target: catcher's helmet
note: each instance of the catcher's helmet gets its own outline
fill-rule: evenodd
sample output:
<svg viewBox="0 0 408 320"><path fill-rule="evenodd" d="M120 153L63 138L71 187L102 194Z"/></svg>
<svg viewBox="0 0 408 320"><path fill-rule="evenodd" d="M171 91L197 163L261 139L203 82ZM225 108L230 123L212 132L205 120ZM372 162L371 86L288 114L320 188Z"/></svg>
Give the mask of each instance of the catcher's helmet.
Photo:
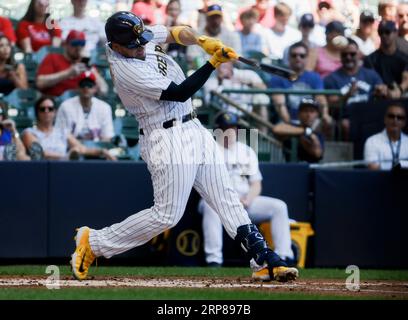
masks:
<svg viewBox="0 0 408 320"><path fill-rule="evenodd" d="M113 41L114 42L130 49L136 48L144 45L151 41L153 37L153 31L146 29L142 20L142 19L130 12L124 11L119 11L109 17L105 25L105 31L107 39L110 45Z"/></svg>
<svg viewBox="0 0 408 320"><path fill-rule="evenodd" d="M219 128L224 129L222 128L234 127L238 126L239 119L237 115L236 114L227 112L228 113L222 113L218 116L216 117L215 122L216 126Z"/></svg>

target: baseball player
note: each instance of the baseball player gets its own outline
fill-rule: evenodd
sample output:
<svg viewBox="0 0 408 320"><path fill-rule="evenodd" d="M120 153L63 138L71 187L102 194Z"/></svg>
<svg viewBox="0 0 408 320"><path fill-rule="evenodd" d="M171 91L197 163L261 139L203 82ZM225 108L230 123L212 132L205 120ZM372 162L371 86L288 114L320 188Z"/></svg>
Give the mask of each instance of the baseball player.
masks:
<svg viewBox="0 0 408 320"><path fill-rule="evenodd" d="M241 202L247 211L250 218L253 223L260 223L266 221L271 221L271 232L275 248L275 252L289 265L294 264L294 256L291 247L290 229L289 222L287 205L281 200L274 198L260 195L262 186L261 184L262 176L259 168L257 155L253 149L244 143L237 141L237 137L238 115L231 113L222 113L216 119L217 127L223 131L228 139L217 139L218 144L223 155L234 189L238 194ZM223 231L221 221L217 214L206 201L202 199L199 204L198 208L203 215L203 221L204 249L206 257L206 261L209 266L219 266L223 264L223 257L222 253L223 241Z"/></svg>
<svg viewBox="0 0 408 320"><path fill-rule="evenodd" d="M141 19L132 13L122 11L114 14L106 21L105 30L108 42L107 53L114 85L123 104L138 120L140 128L140 137L141 155L151 175L154 192L154 205L131 216L121 222L99 230L92 229L85 226L77 229L76 240L76 249L71 258L72 274L79 280L86 279L90 266L96 257L101 256L108 258L144 244L167 229L174 227L182 217L193 186L218 214L229 235L236 240L249 255L253 264L253 275L254 279L286 281L294 279L298 276L298 269L289 268L279 256L268 247L263 237L249 218L232 186L227 170L212 134L201 125L192 109L191 96L200 89L211 74L220 64L236 58L236 54L232 48L225 47L219 40L203 36L197 37L189 27L178 26L168 29L161 25L145 27ZM200 45L211 57L207 63L187 78L174 60L163 51L160 44L177 43L184 45Z"/></svg>

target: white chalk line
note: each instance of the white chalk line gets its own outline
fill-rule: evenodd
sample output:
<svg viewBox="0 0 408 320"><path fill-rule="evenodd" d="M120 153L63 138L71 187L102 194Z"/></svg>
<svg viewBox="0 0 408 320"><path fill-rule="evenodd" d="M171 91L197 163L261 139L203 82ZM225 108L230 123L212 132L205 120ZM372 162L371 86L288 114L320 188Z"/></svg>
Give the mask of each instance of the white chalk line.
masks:
<svg viewBox="0 0 408 320"><path fill-rule="evenodd" d="M407 294L408 296L408 283L387 283L383 282L373 283L361 283L359 291L352 291L346 288L344 283L338 282L302 282L280 283L276 284L257 282L240 283L240 282L235 283L218 281L195 280L183 279L137 279L127 278L107 280L87 280L83 281L71 280L61 280L58 282L50 282L45 279L34 279L24 278L20 279L12 278L0 278L0 287L23 287L32 286L46 287L58 285L60 287L125 287L178 288L207 288L230 289L260 288L267 289L289 289L315 291L339 291L359 293ZM369 289L365 287L375 287L386 286L392 288L399 289L402 287L407 288L404 290L395 290Z"/></svg>

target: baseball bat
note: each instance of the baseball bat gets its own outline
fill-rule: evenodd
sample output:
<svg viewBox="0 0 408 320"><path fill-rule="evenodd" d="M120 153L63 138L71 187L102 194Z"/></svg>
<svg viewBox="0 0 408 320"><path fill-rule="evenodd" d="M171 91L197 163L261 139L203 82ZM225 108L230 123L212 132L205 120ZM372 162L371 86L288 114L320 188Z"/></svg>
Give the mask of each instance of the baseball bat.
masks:
<svg viewBox="0 0 408 320"><path fill-rule="evenodd" d="M295 81L296 80L298 76L297 75L293 70L286 68L270 64L261 63L255 60L236 55L233 56L229 55L232 58L236 59L241 62L252 67L257 70L259 70L275 75L285 78L291 81ZM225 53L222 54L225 56Z"/></svg>

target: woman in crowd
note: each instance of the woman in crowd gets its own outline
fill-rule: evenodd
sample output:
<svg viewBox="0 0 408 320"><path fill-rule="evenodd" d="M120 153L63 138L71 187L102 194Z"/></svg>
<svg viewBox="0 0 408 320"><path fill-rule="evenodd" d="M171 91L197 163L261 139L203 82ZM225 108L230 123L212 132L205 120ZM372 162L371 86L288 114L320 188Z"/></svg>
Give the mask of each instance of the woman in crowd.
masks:
<svg viewBox="0 0 408 320"><path fill-rule="evenodd" d="M61 35L62 31L50 17L50 15L47 11L49 7L49 0L31 0L26 13L19 23L17 29L17 39L19 47L26 53L30 53L38 51L41 47L53 45L57 47L61 45Z"/></svg>
<svg viewBox="0 0 408 320"><path fill-rule="evenodd" d="M337 42L332 40L339 36L344 36L344 31L345 29L342 23L338 21L333 21L326 25L326 42L327 44L323 47L311 48L309 53L309 57L307 62L306 69L312 71L319 73L322 78L341 67L341 58L340 56L342 47L340 43L335 43Z"/></svg>
<svg viewBox="0 0 408 320"><path fill-rule="evenodd" d="M14 60L12 54L12 49L10 41L5 35L0 35L0 93L7 95L16 88L20 88L24 89L28 88L27 76L24 64L17 64Z"/></svg>
<svg viewBox="0 0 408 320"><path fill-rule="evenodd" d="M26 155L26 150L22 142L19 137L14 121L8 118L8 109L5 103L0 102L0 160L30 160L30 157Z"/></svg>
<svg viewBox="0 0 408 320"><path fill-rule="evenodd" d="M45 159L54 160L58 160L77 159L81 156L102 157L108 160L116 160L116 158L110 155L109 151L107 149L95 148L88 148L79 142L72 134L54 127L54 122L56 114L56 109L54 100L49 97L43 96L35 103L36 126L26 129L23 133L23 142L27 149L30 149L33 143L35 142L40 144L43 150L43 155Z"/></svg>

